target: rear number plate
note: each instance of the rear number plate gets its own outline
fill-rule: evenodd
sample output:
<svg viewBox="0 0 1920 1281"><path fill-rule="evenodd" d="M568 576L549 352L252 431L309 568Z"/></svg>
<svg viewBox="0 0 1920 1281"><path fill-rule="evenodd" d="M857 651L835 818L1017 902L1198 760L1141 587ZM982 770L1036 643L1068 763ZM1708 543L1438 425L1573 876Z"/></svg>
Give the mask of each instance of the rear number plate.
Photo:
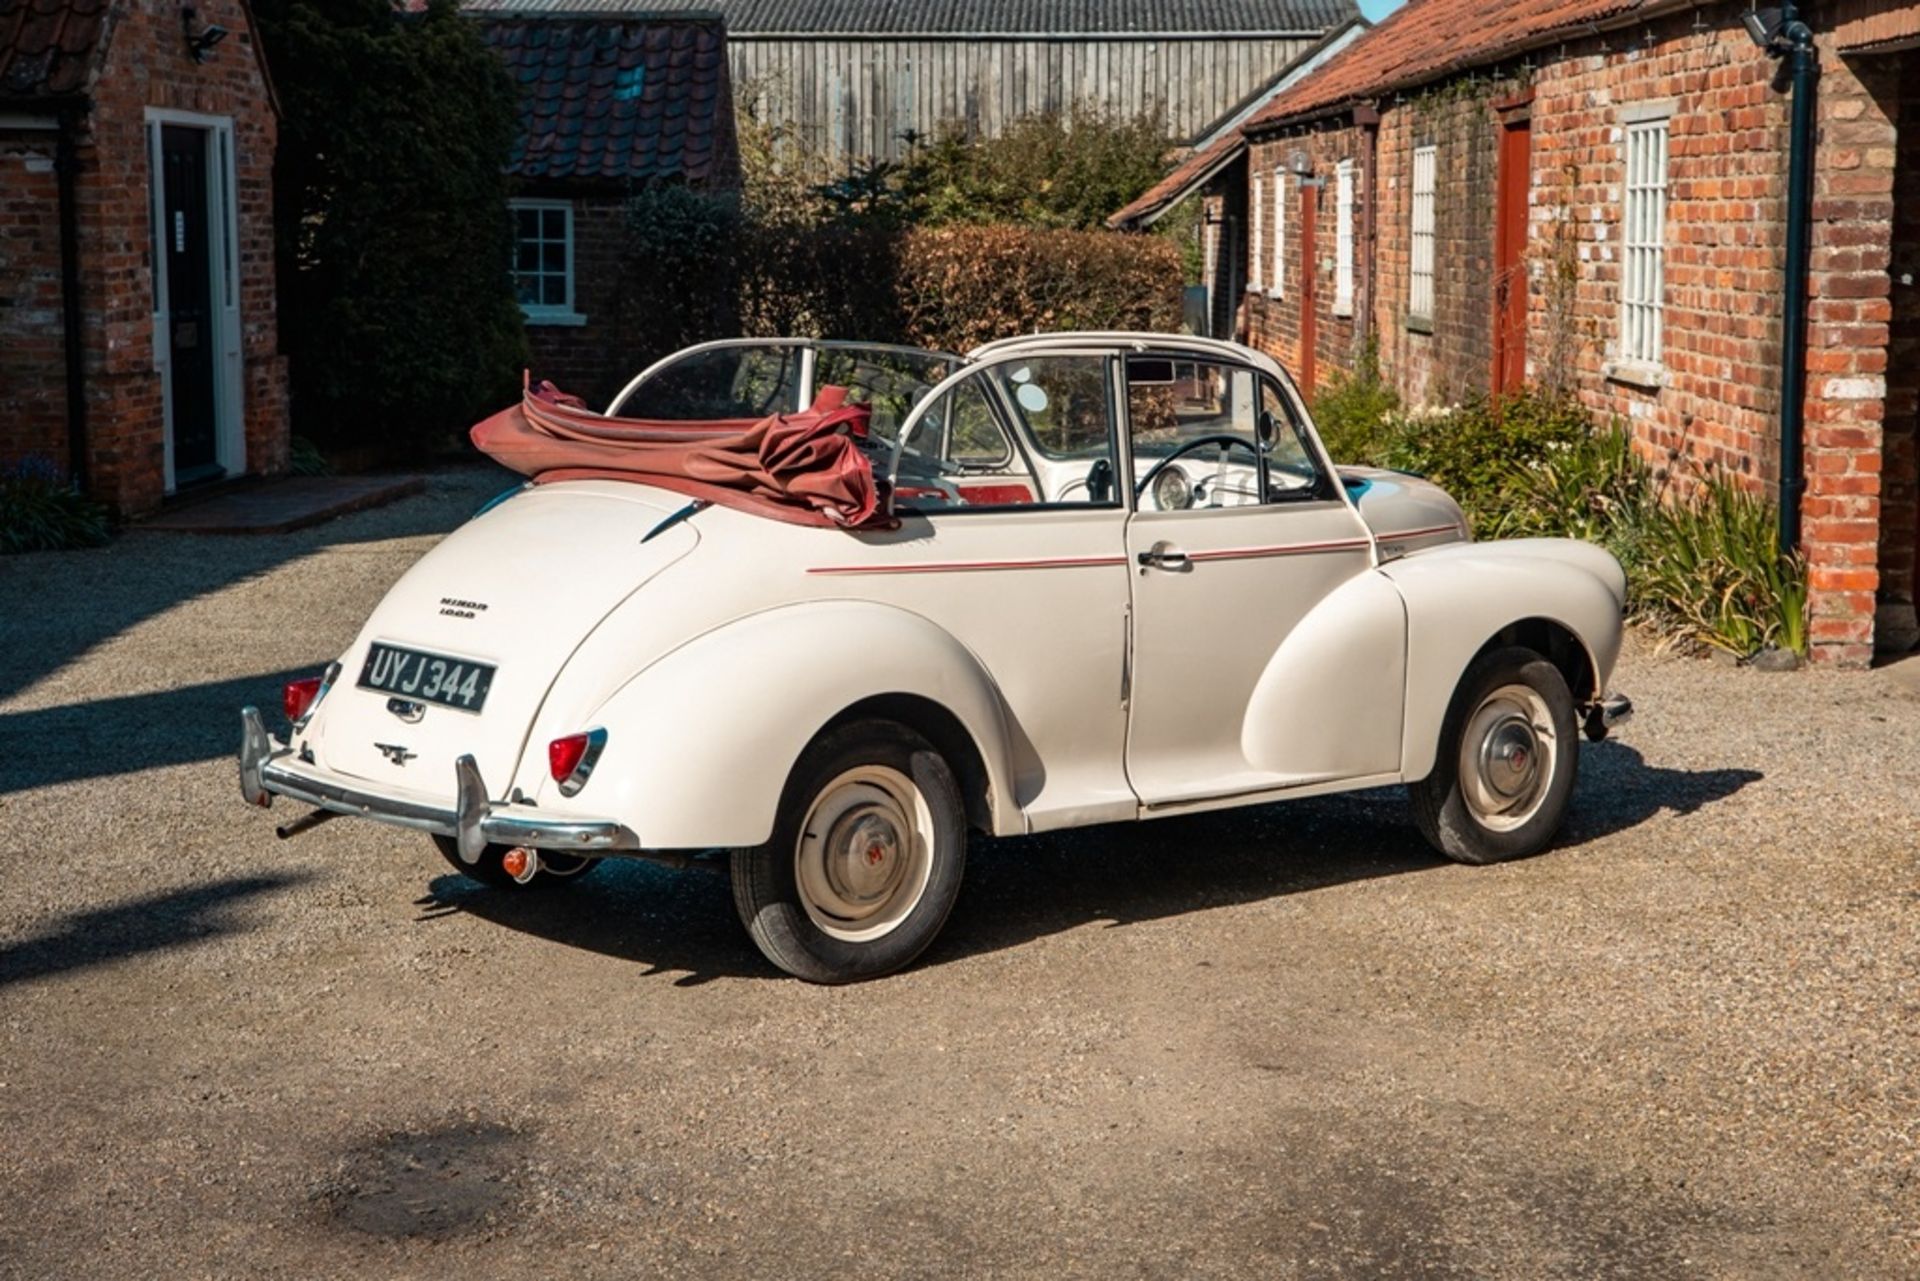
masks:
<svg viewBox="0 0 1920 1281"><path fill-rule="evenodd" d="M372 645L357 684L361 687L416 701L427 702L476 713L482 710L495 670L495 666L377 643Z"/></svg>

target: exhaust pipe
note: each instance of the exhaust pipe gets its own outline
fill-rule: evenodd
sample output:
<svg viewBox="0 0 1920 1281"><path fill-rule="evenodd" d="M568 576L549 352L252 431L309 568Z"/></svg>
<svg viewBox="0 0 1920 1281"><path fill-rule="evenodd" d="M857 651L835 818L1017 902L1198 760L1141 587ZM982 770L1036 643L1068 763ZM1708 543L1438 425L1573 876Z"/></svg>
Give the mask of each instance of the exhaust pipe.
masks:
<svg viewBox="0 0 1920 1281"><path fill-rule="evenodd" d="M289 840L335 818L341 816L335 811L324 809L317 809L291 822L276 827L276 836L282 840Z"/></svg>

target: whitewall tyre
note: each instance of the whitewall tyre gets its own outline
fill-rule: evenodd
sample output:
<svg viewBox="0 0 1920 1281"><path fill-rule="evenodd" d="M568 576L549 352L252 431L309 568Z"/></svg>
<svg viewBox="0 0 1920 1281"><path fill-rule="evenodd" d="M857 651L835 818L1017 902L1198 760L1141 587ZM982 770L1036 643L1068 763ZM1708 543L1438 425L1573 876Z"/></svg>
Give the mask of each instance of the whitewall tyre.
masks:
<svg viewBox="0 0 1920 1281"><path fill-rule="evenodd" d="M1568 809L1577 772L1579 733L1572 694L1561 672L1536 651L1509 646L1483 655L1464 674L1444 722L1434 769L1426 779L1408 785L1413 816L1424 837L1443 854L1462 863L1485 864L1530 856L1546 847L1558 833Z"/></svg>
<svg viewBox="0 0 1920 1281"><path fill-rule="evenodd" d="M775 966L806 981L834 984L879 977L912 963L939 933L954 903L964 869L967 828L959 786L951 769L926 740L900 723L872 720L850 723L825 733L803 753L786 785L772 838L766 845L732 852L731 873L736 908L753 941Z"/></svg>

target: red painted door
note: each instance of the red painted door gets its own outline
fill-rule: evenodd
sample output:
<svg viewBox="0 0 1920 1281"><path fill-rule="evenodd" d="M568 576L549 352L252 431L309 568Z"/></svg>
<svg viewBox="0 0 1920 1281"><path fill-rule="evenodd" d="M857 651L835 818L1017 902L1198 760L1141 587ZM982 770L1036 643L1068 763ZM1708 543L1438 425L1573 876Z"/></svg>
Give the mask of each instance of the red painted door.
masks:
<svg viewBox="0 0 1920 1281"><path fill-rule="evenodd" d="M1319 188L1303 181L1298 184L1300 189L1300 205L1298 241L1301 261L1299 302L1300 312L1300 346L1299 367L1295 372L1302 395L1311 398L1315 386L1317 334L1315 260L1317 197Z"/></svg>
<svg viewBox="0 0 1920 1281"><path fill-rule="evenodd" d="M1493 291L1493 346L1491 390L1495 396L1525 383L1526 339L1528 294L1524 260L1530 181L1530 119L1525 115L1502 122L1496 195L1495 264Z"/></svg>

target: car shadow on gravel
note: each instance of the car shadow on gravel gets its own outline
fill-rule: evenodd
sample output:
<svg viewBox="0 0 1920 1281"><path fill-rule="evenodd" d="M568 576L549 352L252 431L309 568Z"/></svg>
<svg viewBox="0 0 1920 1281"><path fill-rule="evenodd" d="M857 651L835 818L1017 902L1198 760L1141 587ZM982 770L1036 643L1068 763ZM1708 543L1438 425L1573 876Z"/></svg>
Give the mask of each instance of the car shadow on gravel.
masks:
<svg viewBox="0 0 1920 1281"><path fill-rule="evenodd" d="M225 879L129 900L111 906L74 913L21 942L0 945L0 988L150 953L186 947L238 932L248 926L227 914L255 897L283 890L309 879L309 873L293 872Z"/></svg>
<svg viewBox="0 0 1920 1281"><path fill-rule="evenodd" d="M960 898L944 930L919 965L938 965L1015 946L1094 923L1113 928L1448 866L1414 830L1403 788L1386 788L1241 809L1018 838L974 838ZM424 920L457 911L560 944L646 965L643 975L676 974L675 984L687 987L722 977L781 977L762 960L738 924L723 863L683 872L627 860L602 866L587 880L544 892L501 892L455 874L437 877L420 903ZM1689 815L1763 777L1748 769L1692 771L1649 766L1635 748L1609 741L1584 747L1579 787L1560 847L1605 837L1665 812Z"/></svg>
<svg viewBox="0 0 1920 1281"><path fill-rule="evenodd" d="M283 685L325 666L325 658L295 668L153 692L15 712L0 712L0 796L77 780L134 773L139 771L236 755L240 736L240 708L250 703L277 714Z"/></svg>
<svg viewBox="0 0 1920 1281"><path fill-rule="evenodd" d="M8 618L10 643L0 655L0 700L9 697L89 651L157 615L330 547L447 533L462 524L485 498L522 479L491 463L463 463L432 470L427 493L385 507L346 515L317 526L285 534L225 536L166 533L132 528L102 549L10 555L0 577L0 615Z"/></svg>

